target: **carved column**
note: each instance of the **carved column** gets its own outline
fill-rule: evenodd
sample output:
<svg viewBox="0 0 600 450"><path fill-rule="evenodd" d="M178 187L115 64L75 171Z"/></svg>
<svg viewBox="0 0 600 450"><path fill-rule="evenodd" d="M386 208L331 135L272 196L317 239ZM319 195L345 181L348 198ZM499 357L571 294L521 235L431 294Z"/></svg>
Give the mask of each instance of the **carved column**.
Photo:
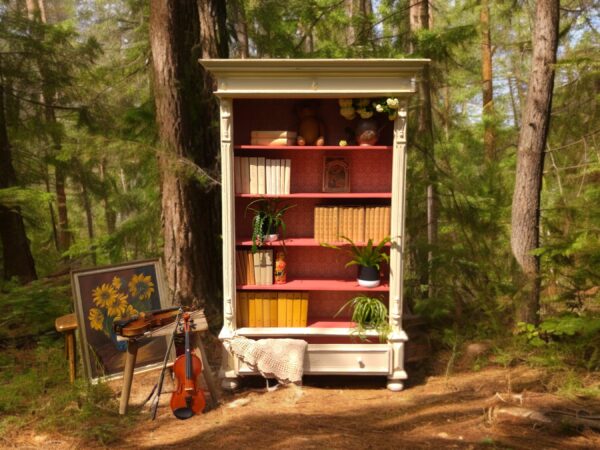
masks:
<svg viewBox="0 0 600 450"><path fill-rule="evenodd" d="M398 116L394 123L393 150L391 221L391 228L392 250L390 256L390 277L389 308L391 331L388 340L390 347L390 368L387 387L393 391L399 391L403 389L403 380L408 377L404 369L404 346L408 338L402 327L403 276L404 234L407 150L406 141L407 102L403 99L398 112Z"/></svg>
<svg viewBox="0 0 600 450"><path fill-rule="evenodd" d="M224 298L223 315L223 327L218 338L222 340L233 337L235 330L236 304L235 299L236 291L234 263L235 259L235 251L234 230L235 224L233 154L233 129L232 100L227 98L220 98L220 129L221 135L222 207L223 265L223 292ZM220 374L223 389L235 389L238 385L233 358L224 348L223 359Z"/></svg>

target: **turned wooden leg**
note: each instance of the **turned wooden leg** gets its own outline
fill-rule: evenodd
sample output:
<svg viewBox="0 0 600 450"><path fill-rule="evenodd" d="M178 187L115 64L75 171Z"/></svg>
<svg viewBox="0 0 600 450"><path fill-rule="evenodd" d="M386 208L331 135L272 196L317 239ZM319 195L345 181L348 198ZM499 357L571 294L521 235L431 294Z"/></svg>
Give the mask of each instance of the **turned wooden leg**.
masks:
<svg viewBox="0 0 600 450"><path fill-rule="evenodd" d="M125 366L124 370L123 387L120 400L119 414L123 415L126 414L129 400L135 365L137 355L138 345L137 341L131 339L128 343Z"/></svg>
<svg viewBox="0 0 600 450"><path fill-rule="evenodd" d="M75 344L75 340L74 331L67 332L65 337L66 339L66 348L67 356L69 363L69 370L70 382L74 383L76 375L76 365Z"/></svg>

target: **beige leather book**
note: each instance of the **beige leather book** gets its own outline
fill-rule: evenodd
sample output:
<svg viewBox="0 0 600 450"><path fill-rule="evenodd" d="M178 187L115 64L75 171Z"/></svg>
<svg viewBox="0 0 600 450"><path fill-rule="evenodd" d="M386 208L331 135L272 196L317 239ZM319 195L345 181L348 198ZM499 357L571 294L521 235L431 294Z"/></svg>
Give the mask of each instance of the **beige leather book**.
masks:
<svg viewBox="0 0 600 450"><path fill-rule="evenodd" d="M265 159L265 175L266 181L265 192L267 195L272 193L272 160L270 159Z"/></svg>
<svg viewBox="0 0 600 450"><path fill-rule="evenodd" d="M390 236L391 224L391 208L390 206L386 206L384 210L384 237Z"/></svg>
<svg viewBox="0 0 600 450"><path fill-rule="evenodd" d="M241 157L240 163L241 173L241 192L246 194L250 193L250 178L249 157Z"/></svg>
<svg viewBox="0 0 600 450"><path fill-rule="evenodd" d="M286 296L286 292L276 292L277 298L277 327L286 327L286 306L287 308L286 301L287 303Z"/></svg>
<svg viewBox="0 0 600 450"><path fill-rule="evenodd" d="M306 327L307 325L308 306L309 294L308 292L304 292L302 293L301 294L301 303L300 322L300 326L302 327Z"/></svg>
<svg viewBox="0 0 600 450"><path fill-rule="evenodd" d="M258 184L257 193L260 194L266 194L266 182L265 175L266 177L265 164L265 157L257 157Z"/></svg>
<svg viewBox="0 0 600 450"><path fill-rule="evenodd" d="M257 251L256 253L252 254L251 255L253 259L253 264L255 280L255 284L257 285L261 285L263 284L262 280L261 261L261 251Z"/></svg>
<svg viewBox="0 0 600 450"><path fill-rule="evenodd" d="M279 178L279 194L285 194L285 161L283 158L281 161L280 159L280 164L279 169L280 167Z"/></svg>
<svg viewBox="0 0 600 450"><path fill-rule="evenodd" d="M234 181L235 193L237 194L242 192L241 166L241 158L239 157L234 157Z"/></svg>
<svg viewBox="0 0 600 450"><path fill-rule="evenodd" d="M270 146L290 146L296 144L296 138L291 139L283 138L251 138L251 145Z"/></svg>
<svg viewBox="0 0 600 450"><path fill-rule="evenodd" d="M358 212L359 229L358 230L358 239L361 243L365 241L365 207L359 207Z"/></svg>
<svg viewBox="0 0 600 450"><path fill-rule="evenodd" d="M263 280L265 285L273 285L273 250L264 250L264 256L263 260L265 265L262 267L264 272L264 276Z"/></svg>
<svg viewBox="0 0 600 450"><path fill-rule="evenodd" d="M268 138L272 139L283 138L287 138L291 139L297 137L297 131L279 130L255 130L251 132L251 138Z"/></svg>
<svg viewBox="0 0 600 450"><path fill-rule="evenodd" d="M250 175L250 194L258 194L258 157L249 157Z"/></svg>

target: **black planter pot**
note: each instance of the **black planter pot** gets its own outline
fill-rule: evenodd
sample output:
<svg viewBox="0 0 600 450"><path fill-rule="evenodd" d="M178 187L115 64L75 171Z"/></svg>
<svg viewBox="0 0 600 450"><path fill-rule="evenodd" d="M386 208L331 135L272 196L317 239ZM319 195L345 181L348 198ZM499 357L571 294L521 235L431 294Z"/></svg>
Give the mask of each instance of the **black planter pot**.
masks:
<svg viewBox="0 0 600 450"><path fill-rule="evenodd" d="M379 270L375 267L371 267L359 266L358 274L358 278L357 280L360 286L367 287L375 287L379 286L380 282L380 277Z"/></svg>

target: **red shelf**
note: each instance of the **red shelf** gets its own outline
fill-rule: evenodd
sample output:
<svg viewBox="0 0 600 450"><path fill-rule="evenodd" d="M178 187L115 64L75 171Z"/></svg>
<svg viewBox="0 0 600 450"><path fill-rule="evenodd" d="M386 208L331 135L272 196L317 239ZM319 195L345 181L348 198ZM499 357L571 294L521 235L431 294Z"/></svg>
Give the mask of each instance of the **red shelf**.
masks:
<svg viewBox="0 0 600 450"><path fill-rule="evenodd" d="M273 146L251 145L238 145L234 146L235 150L293 150L297 151L306 150L340 151L352 150L379 151L391 151L393 146L383 146L379 145L369 146Z"/></svg>
<svg viewBox="0 0 600 450"><path fill-rule="evenodd" d="M268 194L236 194L236 197L249 198L313 198L350 199L391 199L392 196L391 192L376 192L370 193L366 192L348 193L314 193L310 192L308 193L297 193L276 195Z"/></svg>
<svg viewBox="0 0 600 450"><path fill-rule="evenodd" d="M312 238L289 238L285 240L285 246L296 247L322 247L321 243ZM241 240L236 240L236 245L241 246L251 246L253 242L249 239L243 239ZM265 247L273 246L277 247L279 246L283 246L283 241L279 240L278 241L266 242L262 245ZM346 246L350 245L347 241L343 241L339 242L326 243L329 245L342 246ZM355 243L355 245L360 246L364 246L367 244L364 242L360 243ZM386 246L391 246L391 244L387 242Z"/></svg>
<svg viewBox="0 0 600 450"><path fill-rule="evenodd" d="M359 286L356 280L317 279L300 279L298 280L290 280L285 284L261 285L238 285L237 290L266 290L289 291L364 291L385 292L389 292L389 284L383 283L379 286L375 288L368 288Z"/></svg>

